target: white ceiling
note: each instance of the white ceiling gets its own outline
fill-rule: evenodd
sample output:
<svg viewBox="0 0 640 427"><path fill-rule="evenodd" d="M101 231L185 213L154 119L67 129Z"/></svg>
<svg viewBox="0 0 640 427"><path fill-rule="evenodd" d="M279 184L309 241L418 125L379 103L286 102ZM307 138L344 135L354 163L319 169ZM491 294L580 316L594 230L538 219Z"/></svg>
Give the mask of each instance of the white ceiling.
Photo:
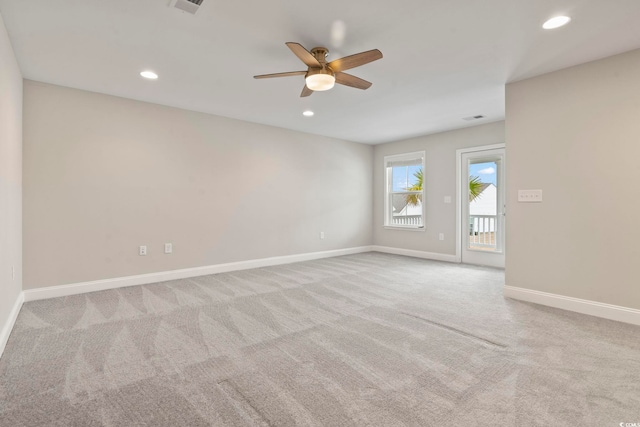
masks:
<svg viewBox="0 0 640 427"><path fill-rule="evenodd" d="M0 0L0 9L25 78L349 140L374 144L504 119L504 84L640 47L640 0L406 0L393 2L377 0L326 0L315 3L302 0L205 0L196 16L169 7L169 0ZM285 45L287 41L297 41L306 47L325 46L331 50L329 60L375 48L382 50L384 58L348 72L374 83L367 91L336 85L332 91L315 93L306 99L298 97L305 81L302 76L255 81L253 75L306 69ZM549 17L565 13L574 19L568 26L551 31L541 30L541 24ZM332 43L332 26L336 20L344 21L346 31L341 47ZM137 73L145 69L155 70L161 78L154 82L141 79ZM462 117L482 114L487 118L469 123ZM301 114L307 108L317 113L310 119Z"/></svg>

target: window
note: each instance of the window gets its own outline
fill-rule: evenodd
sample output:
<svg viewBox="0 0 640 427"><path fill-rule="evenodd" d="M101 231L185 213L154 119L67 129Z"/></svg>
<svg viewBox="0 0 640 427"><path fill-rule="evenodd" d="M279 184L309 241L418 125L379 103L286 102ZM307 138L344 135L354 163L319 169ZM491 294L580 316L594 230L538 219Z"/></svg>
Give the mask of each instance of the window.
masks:
<svg viewBox="0 0 640 427"><path fill-rule="evenodd" d="M423 203L424 191L423 187L424 151L384 157L386 179L385 192L385 227L424 230L424 207Z"/></svg>

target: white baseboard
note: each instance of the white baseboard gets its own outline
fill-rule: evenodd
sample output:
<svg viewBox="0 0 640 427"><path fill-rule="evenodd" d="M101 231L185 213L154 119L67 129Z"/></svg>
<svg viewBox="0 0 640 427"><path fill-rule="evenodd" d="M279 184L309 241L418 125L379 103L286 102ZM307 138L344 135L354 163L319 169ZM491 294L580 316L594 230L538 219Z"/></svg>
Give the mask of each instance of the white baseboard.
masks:
<svg viewBox="0 0 640 427"><path fill-rule="evenodd" d="M456 255L445 254L406 249L375 245L370 248L374 251L392 254L401 255L412 257L434 260L441 261L451 262L455 263L458 262Z"/></svg>
<svg viewBox="0 0 640 427"><path fill-rule="evenodd" d="M250 269L298 262L360 253L372 251L371 246L358 247L325 251L266 258L183 269L145 274L92 281L63 285L26 290L24 292L24 301L31 301L79 294L84 293L118 288L181 279L213 274Z"/></svg>
<svg viewBox="0 0 640 427"><path fill-rule="evenodd" d="M504 296L510 298L539 304L585 314L617 321L638 325L640 325L640 310L630 308L570 297L549 293L511 286L504 286Z"/></svg>
<svg viewBox="0 0 640 427"><path fill-rule="evenodd" d="M2 356L12 330L14 326L21 308L24 301L24 293L21 291L17 298L6 322L3 326L0 332L0 357Z"/></svg>

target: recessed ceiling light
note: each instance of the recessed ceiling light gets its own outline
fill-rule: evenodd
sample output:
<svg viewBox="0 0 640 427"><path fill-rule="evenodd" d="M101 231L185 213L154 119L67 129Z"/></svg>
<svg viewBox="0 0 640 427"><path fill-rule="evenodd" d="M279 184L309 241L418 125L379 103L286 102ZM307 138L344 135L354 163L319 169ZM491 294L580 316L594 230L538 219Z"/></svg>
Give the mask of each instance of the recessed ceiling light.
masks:
<svg viewBox="0 0 640 427"><path fill-rule="evenodd" d="M302 114L307 117L310 117L314 115L314 112L310 110L307 110L302 113Z"/></svg>
<svg viewBox="0 0 640 427"><path fill-rule="evenodd" d="M542 27L545 29L553 29L561 27L565 25L571 21L571 18L567 16L557 16L548 20L544 23Z"/></svg>
<svg viewBox="0 0 640 427"><path fill-rule="evenodd" d="M148 71L143 71L139 74L143 77L147 79L153 80L158 79L158 75L155 72L146 70Z"/></svg>

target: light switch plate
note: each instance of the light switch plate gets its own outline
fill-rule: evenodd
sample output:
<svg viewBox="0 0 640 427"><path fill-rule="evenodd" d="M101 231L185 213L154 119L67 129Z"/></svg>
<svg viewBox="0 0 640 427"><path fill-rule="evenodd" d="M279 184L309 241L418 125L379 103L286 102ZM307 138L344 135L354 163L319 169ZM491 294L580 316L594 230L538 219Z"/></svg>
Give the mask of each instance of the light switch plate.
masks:
<svg viewBox="0 0 640 427"><path fill-rule="evenodd" d="M542 190L538 189L539 190L518 190L518 202L535 203L542 202Z"/></svg>
<svg viewBox="0 0 640 427"><path fill-rule="evenodd" d="M451 196L444 196L444 203L448 203L447 204L452 202L452 200Z"/></svg>

